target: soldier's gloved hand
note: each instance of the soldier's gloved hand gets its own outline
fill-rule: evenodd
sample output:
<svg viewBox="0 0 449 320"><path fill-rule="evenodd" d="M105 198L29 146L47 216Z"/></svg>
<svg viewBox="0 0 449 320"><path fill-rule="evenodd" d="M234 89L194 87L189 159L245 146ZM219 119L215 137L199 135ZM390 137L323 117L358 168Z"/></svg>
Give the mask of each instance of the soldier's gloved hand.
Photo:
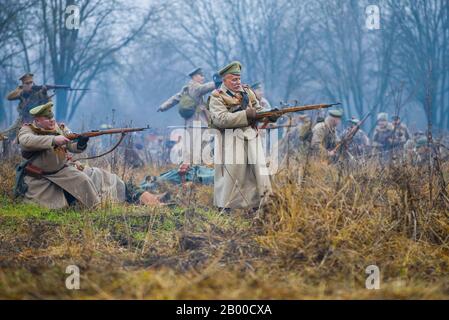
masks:
<svg viewBox="0 0 449 320"><path fill-rule="evenodd" d="M55 136L53 140L53 144L57 146L61 146L66 144L71 141L69 140L71 139L69 139L62 135L58 135L60 136Z"/></svg>
<svg viewBox="0 0 449 320"><path fill-rule="evenodd" d="M246 112L247 120L249 124L251 124L255 123L256 119L256 109L249 107L245 110Z"/></svg>
<svg viewBox="0 0 449 320"><path fill-rule="evenodd" d="M89 137L81 136L78 139L77 148L81 150L83 150L87 148L87 142L89 141Z"/></svg>
<svg viewBox="0 0 449 320"><path fill-rule="evenodd" d="M277 122L277 121L279 118L279 116L275 115L268 117L268 120L271 122ZM272 108L272 111L276 111L280 110L278 108L274 108L273 110Z"/></svg>
<svg viewBox="0 0 449 320"><path fill-rule="evenodd" d="M215 88L218 89L221 85L222 83L222 79L218 73L213 74L213 77L212 77L215 84Z"/></svg>

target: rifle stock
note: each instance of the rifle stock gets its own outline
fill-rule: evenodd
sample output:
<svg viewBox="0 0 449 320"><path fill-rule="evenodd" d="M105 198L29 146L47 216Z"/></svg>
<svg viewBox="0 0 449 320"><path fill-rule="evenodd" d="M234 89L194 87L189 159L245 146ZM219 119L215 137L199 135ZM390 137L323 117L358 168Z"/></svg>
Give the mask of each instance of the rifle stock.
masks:
<svg viewBox="0 0 449 320"><path fill-rule="evenodd" d="M370 112L366 114L358 124L351 129L348 133L337 145L333 150L334 152L338 152L342 147L350 142L358 131L359 131L361 127L371 115L371 112Z"/></svg>

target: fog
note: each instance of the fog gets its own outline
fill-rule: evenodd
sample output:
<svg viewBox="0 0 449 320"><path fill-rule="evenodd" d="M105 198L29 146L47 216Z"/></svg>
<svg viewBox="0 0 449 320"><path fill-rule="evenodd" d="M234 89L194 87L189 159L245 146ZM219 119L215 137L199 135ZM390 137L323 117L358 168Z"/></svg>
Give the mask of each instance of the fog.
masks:
<svg viewBox="0 0 449 320"><path fill-rule="evenodd" d="M220 68L232 60L240 60L243 65L242 81L249 84L263 80L267 98L275 107L281 101L299 100L300 104L342 102L346 117L361 117L369 111L399 114L413 130L426 128L428 119L436 130L447 130L449 126L449 7L446 0L386 0L382 1L328 0L231 0L139 1L133 3L121 0L103 1L22 1L0 0L0 93L3 97L17 86L19 76L28 71L35 73L35 84L68 84L75 88L90 88L87 92L57 90L55 98L58 120L68 122L73 129L94 129L105 123L140 126L147 125L160 128L184 123L175 108L163 113L155 113L160 104L179 91L188 80L187 73L195 67L203 67L207 80ZM3 98L0 103L0 128L8 127L16 117L16 102L10 102ZM70 16L65 9L74 4L80 8L79 29L68 29L65 23ZM366 125L371 128L375 117Z"/></svg>

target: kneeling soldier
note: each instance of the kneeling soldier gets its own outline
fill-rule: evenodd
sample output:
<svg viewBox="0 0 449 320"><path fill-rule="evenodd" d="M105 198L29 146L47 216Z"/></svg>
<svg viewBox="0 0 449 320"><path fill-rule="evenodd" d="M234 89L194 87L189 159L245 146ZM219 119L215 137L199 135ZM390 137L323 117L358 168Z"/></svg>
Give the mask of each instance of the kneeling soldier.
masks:
<svg viewBox="0 0 449 320"><path fill-rule="evenodd" d="M316 154L324 158L331 158L336 155L334 150L337 145L339 141L336 131L337 127L340 125L343 114L342 110L336 109L338 110L330 110L324 121L318 123L313 127L312 134L311 146Z"/></svg>
<svg viewBox="0 0 449 320"><path fill-rule="evenodd" d="M32 202L51 209L58 209L66 207L73 203L77 203L86 208L91 208L99 205L102 201L123 202L127 200L126 184L116 175L99 168L85 168L78 163L71 160L68 153L82 153L87 147L88 137L79 137L76 142L66 139L65 134L70 133L69 129L63 124L56 123L52 109L54 103L51 102L31 109L30 113L34 122L22 125L17 138L18 143L22 151L22 155L27 161L18 168L23 167L23 175L18 173L16 184L16 195L22 195L25 202ZM146 195L140 194L140 198L147 199Z"/></svg>

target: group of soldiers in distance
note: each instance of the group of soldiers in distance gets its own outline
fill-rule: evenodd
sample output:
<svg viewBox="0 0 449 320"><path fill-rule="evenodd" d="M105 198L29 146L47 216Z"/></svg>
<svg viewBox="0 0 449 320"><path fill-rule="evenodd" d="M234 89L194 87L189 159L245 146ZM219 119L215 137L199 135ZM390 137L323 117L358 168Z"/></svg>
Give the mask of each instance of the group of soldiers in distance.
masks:
<svg viewBox="0 0 449 320"><path fill-rule="evenodd" d="M28 73L19 78L22 84L8 95L8 100L19 100L18 111L19 117L12 127L0 133L0 138L18 134L17 142L28 162L26 169L32 168L31 173L24 169L25 180L31 188L25 189L22 195L26 200L53 208L60 208L76 202L88 207L96 206L103 198L104 181L108 181L108 188L113 191L113 198L120 202L129 200L151 205L163 197L142 190L132 193L127 185L115 175L99 168L86 168L67 157L61 160L69 152L84 152L89 139L81 139L74 143L63 137L68 127L55 122L52 103L46 86L35 86L32 74ZM204 126L222 131L240 129L245 137L244 158L258 161L249 163L214 163L214 205L222 210L243 209L257 210L263 202L263 198L271 193L271 177L266 175L259 164L269 162L258 159L264 156L251 144L247 143L247 137L258 137L257 115L273 108L265 97L262 82L257 82L251 86L241 83L242 64L234 60L213 75L213 81L206 82L202 68L196 68L188 74L190 81L176 94L160 105L157 111L164 112L177 105L179 113L185 120L185 128L189 130L195 121L200 121ZM406 161L414 165L423 165L429 158L429 143L424 132L418 131L411 135L407 127L397 115L390 121L387 113L378 113L375 128L371 140L361 127L361 120L354 117L345 120L344 131L338 132L345 117L343 109L328 109L326 114L314 118L310 112L295 116L296 123L285 125L276 122L287 122L276 116L266 118L267 128L281 127L285 133L279 143L280 151L289 157L292 151L300 155L311 152L315 155L334 162L342 159L353 161L374 157L384 160ZM224 136L216 141L214 153L224 159L231 146L227 145ZM84 191L80 194L74 191L82 187ZM46 188L52 192L42 192ZM51 201L54 196L59 201Z"/></svg>
<svg viewBox="0 0 449 320"><path fill-rule="evenodd" d="M307 115L297 116L297 123L281 144L283 153L285 153L285 144L287 140L290 144L290 149L298 150L303 155L309 151L317 153L333 162L340 160L345 160L353 163L371 159L377 159L384 163L391 161L398 161L415 165L424 165L428 159L430 149L426 132L419 130L411 134L407 126L402 122L400 116L393 116L390 122L388 113L382 112L377 115L376 124L372 134L368 135L360 126L360 119L352 117L342 123L343 113L339 110L330 110L325 116L318 115L314 121ZM447 154L447 149L440 143L442 155ZM341 143L343 143L337 153L336 147ZM350 135L356 128L355 135ZM344 139L351 136L348 140Z"/></svg>
<svg viewBox="0 0 449 320"><path fill-rule="evenodd" d="M335 160L337 156L352 160L356 160L376 157L384 161L390 160L405 161L414 165L421 165L425 163L429 153L428 139L424 131L419 130L411 134L407 126L398 115L394 115L389 122L389 114L382 112L377 114L376 125L370 138L361 127L357 129L353 137L343 146L339 156L335 149L339 142L360 124L360 120L355 117L351 117L342 124L343 112L338 110L331 110L325 115L319 114L314 120L308 115L300 115L296 117L293 125L285 126L277 126L280 130L288 133L280 144L281 153L285 153L287 139L290 147L289 152L305 153L309 150ZM217 75L213 75L214 81L204 83L205 78L201 68L195 68L188 75L191 79L181 91L160 105L158 112L164 112L178 105L180 115L187 119L186 125L191 125L192 120L201 120L203 124L207 125L207 112L205 96L221 85L217 81ZM262 82L257 82L250 86L263 109L268 110L272 109L270 102L266 98ZM195 112L184 116L183 95L185 93L194 98L196 107ZM286 116L278 120L287 123ZM446 155L447 149L442 148L441 152ZM339 127L343 127L342 131L338 131Z"/></svg>

